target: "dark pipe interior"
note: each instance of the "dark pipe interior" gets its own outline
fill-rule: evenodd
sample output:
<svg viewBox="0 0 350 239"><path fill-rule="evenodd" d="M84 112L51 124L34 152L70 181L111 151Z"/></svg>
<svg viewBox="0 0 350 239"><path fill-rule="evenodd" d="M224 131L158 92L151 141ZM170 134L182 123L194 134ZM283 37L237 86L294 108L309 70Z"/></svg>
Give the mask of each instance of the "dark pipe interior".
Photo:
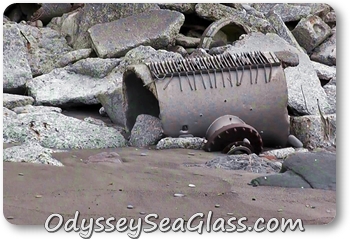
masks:
<svg viewBox="0 0 350 239"><path fill-rule="evenodd" d="M126 125L129 131L134 125L136 121L137 116L141 114L146 114L154 116L159 118L160 111L159 107L159 103L155 96L147 88L143 86L144 84L142 80L138 78L136 74L132 72L128 72L130 73L125 73L124 78L125 89L124 90L125 97L126 103L125 101L126 107Z"/></svg>

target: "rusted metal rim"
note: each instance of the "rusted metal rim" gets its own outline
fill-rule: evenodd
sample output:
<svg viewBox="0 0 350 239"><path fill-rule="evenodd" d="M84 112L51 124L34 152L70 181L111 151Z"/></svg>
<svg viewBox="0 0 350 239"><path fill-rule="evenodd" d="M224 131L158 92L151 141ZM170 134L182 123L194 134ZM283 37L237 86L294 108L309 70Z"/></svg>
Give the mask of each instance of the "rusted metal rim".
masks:
<svg viewBox="0 0 350 239"><path fill-rule="evenodd" d="M227 155L237 154L237 152L242 152L249 155L250 154L251 154L254 149L253 148L250 143L247 143L243 141L237 141L239 142L234 142L228 145L223 149L222 153L229 154Z"/></svg>
<svg viewBox="0 0 350 239"><path fill-rule="evenodd" d="M263 143L262 139L260 135L251 125L245 124L242 120L235 116L229 115L225 115L218 118L211 124L207 130L206 139L208 140L204 146L204 150L209 151L224 151L228 152L230 148L234 145L247 147L251 152L258 154L262 151L263 147ZM247 138L251 145L248 147L249 143L243 141ZM227 149L228 146L231 146L228 150Z"/></svg>

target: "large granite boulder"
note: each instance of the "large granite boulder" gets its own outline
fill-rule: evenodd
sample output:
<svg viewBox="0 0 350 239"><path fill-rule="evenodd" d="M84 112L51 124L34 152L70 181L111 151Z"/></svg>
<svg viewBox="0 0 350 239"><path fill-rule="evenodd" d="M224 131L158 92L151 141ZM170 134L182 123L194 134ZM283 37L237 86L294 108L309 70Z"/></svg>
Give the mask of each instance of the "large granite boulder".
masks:
<svg viewBox="0 0 350 239"><path fill-rule="evenodd" d="M146 12L150 10L154 10L159 9L159 5L152 3L85 3L83 8L77 11L71 13L63 14L61 22L61 32L62 36L66 38L68 43L75 49L90 48L91 44L89 37L88 29L93 26L97 24L110 22L133 15L139 13Z"/></svg>
<svg viewBox="0 0 350 239"><path fill-rule="evenodd" d="M153 10L146 12L137 14L108 23L96 24L88 30L93 48L99 57L103 58L110 57L119 57L125 55L126 52L140 45L151 46L156 49L163 48L174 42L175 36L179 33L180 29L184 22L185 18L183 14L178 12L166 10Z"/></svg>
<svg viewBox="0 0 350 239"><path fill-rule="evenodd" d="M23 24L18 24L20 30L29 42L27 45L28 54L27 54L30 67L31 67L32 75L36 76L48 73L56 67L56 62L65 54L73 50L67 43L65 39L56 31L50 28L39 28Z"/></svg>
<svg viewBox="0 0 350 239"><path fill-rule="evenodd" d="M5 143L12 143L32 141L38 142L42 146L47 148L66 149L87 149L100 148L119 147L126 146L126 142L124 138L117 129L110 127L106 127L93 124L58 113L27 113L10 116L4 120L3 137Z"/></svg>
<svg viewBox="0 0 350 239"><path fill-rule="evenodd" d="M34 98L29 96L18 95L5 93L3 95L3 106L9 109L14 109L12 108L19 107L28 105L32 105L34 102Z"/></svg>
<svg viewBox="0 0 350 239"><path fill-rule="evenodd" d="M3 27L3 91L8 93L15 92L24 91L26 81L32 78L32 74L27 57L27 51L28 51L25 38L23 36L18 25L20 24L4 24Z"/></svg>

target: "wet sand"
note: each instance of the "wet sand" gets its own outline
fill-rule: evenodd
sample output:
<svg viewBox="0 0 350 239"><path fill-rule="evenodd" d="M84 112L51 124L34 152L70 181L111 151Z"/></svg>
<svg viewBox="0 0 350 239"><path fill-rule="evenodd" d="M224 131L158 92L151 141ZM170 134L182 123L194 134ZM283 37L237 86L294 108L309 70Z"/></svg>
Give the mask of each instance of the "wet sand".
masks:
<svg viewBox="0 0 350 239"><path fill-rule="evenodd" d="M181 217L187 219L196 213L201 212L207 215L209 211L213 211L213 218L247 217L250 224L262 216L266 221L271 218L302 219L305 225L330 223L336 215L336 192L312 189L269 187L253 187L248 184L252 179L262 175L239 170L235 171L220 169L212 169L201 167L188 167L184 164L201 164L213 158L214 154L202 151L181 149L161 150L162 151L131 148L91 150L75 150L53 155L66 166L62 167L23 163L3 162L4 180L3 190L4 199L3 212L9 223L25 225L43 225L50 214L58 213L64 216L65 221L73 217L76 210L80 212L80 219L85 218L113 217L117 219L122 217L133 218L146 217L139 212L154 213L159 214L159 219L166 217L173 219ZM90 156L102 152L117 152L121 157L121 163L102 162L84 163ZM185 197L173 197L174 193L183 193ZM127 205L132 205L134 209L127 209ZM188 184L195 184L193 189ZM146 157L140 154L147 153Z"/></svg>

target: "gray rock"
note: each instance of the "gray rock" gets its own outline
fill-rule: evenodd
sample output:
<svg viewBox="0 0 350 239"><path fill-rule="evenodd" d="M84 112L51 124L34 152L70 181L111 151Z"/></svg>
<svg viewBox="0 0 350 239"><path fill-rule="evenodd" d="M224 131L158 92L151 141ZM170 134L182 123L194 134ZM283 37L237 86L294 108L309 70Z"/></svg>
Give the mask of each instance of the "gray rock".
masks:
<svg viewBox="0 0 350 239"><path fill-rule="evenodd" d="M179 45L173 46L169 45L167 48L167 51L169 51L173 52L178 53L182 56L184 57L188 56L188 52L187 51L184 47Z"/></svg>
<svg viewBox="0 0 350 239"><path fill-rule="evenodd" d="M336 22L336 15L335 11L330 11L332 12L329 12L322 18L325 23L329 25L329 26L333 28L334 26L335 28Z"/></svg>
<svg viewBox="0 0 350 239"><path fill-rule="evenodd" d="M241 25L245 25L251 29L251 31L258 31L264 33L272 32L276 32L269 22L265 19L260 18L253 15L248 14L244 11L240 11L222 4L216 3L198 3L195 7L196 14L200 17L210 21L214 21L219 20L226 17L234 19L243 24Z"/></svg>
<svg viewBox="0 0 350 239"><path fill-rule="evenodd" d="M189 14L194 13L195 9L195 7L196 3L159 3L158 6L162 9L167 9L177 11L182 13Z"/></svg>
<svg viewBox="0 0 350 239"><path fill-rule="evenodd" d="M165 149L173 149L177 148L192 149L203 149L203 147L205 143L205 139L196 137L176 138L167 137L162 139L158 142L156 147L158 150Z"/></svg>
<svg viewBox="0 0 350 239"><path fill-rule="evenodd" d="M101 120L90 117L87 117L83 119L84 121L89 123L101 126L106 126L106 124Z"/></svg>
<svg viewBox="0 0 350 239"><path fill-rule="evenodd" d="M154 145L161 139L163 135L163 131L162 126L160 119L150 115L142 114L137 116L134 126L131 131L131 134L129 142L131 146L138 147L144 147Z"/></svg>
<svg viewBox="0 0 350 239"><path fill-rule="evenodd" d="M92 52L92 49L90 48L86 49L81 49L69 52L63 55L57 62L57 66L59 67L63 67L67 66L67 65L78 61L82 59L88 58Z"/></svg>
<svg viewBox="0 0 350 239"><path fill-rule="evenodd" d="M118 66L121 61L120 59L110 59L90 58L86 58L88 59L83 59L75 63L71 66L65 68L67 71L76 73L77 74L90 76L94 78L102 78L106 76L117 66Z"/></svg>
<svg viewBox="0 0 350 239"><path fill-rule="evenodd" d="M336 28L335 28L331 30L334 32L333 35L316 48L314 50L310 58L315 61L331 66L335 66L336 64Z"/></svg>
<svg viewBox="0 0 350 239"><path fill-rule="evenodd" d="M255 186L273 186L297 188L310 188L328 190L336 190L336 153L314 152L309 152L307 153L297 153L287 158L283 163L280 173L259 177L251 181L251 184Z"/></svg>
<svg viewBox="0 0 350 239"><path fill-rule="evenodd" d="M103 93L97 95L97 100L101 103L103 107L105 112L112 121L114 124L125 126L126 122L125 114L123 106L123 95L122 86L120 83L119 86L113 89Z"/></svg>
<svg viewBox="0 0 350 239"><path fill-rule="evenodd" d="M56 31L61 32L62 22L62 17L56 17L52 18L50 22L45 26L48 27Z"/></svg>
<svg viewBox="0 0 350 239"><path fill-rule="evenodd" d="M276 5L278 4L276 3L254 3L250 5L252 7L258 11L264 14L266 14Z"/></svg>
<svg viewBox="0 0 350 239"><path fill-rule="evenodd" d="M101 163L99 162L106 163L116 163L118 164L123 163L122 159L118 153L114 152L102 152L88 157L88 159L83 160L83 163L87 164L92 163Z"/></svg>
<svg viewBox="0 0 350 239"><path fill-rule="evenodd" d="M34 99L33 98L29 96L17 95L13 94L3 93L3 106L9 109L13 109L13 108L22 106L31 105L34 103Z"/></svg>
<svg viewBox="0 0 350 239"><path fill-rule="evenodd" d="M309 53L331 35L331 28L325 23L324 23L320 17L313 15L311 15L307 17L300 20L296 27L292 30L292 32L294 36L300 45L301 46Z"/></svg>
<svg viewBox="0 0 350 239"><path fill-rule="evenodd" d="M268 12L272 11L276 14L281 17L282 21L285 22L297 21L309 15L311 11L311 8L307 6L293 5L292 5L285 3L281 3L273 6L271 10Z"/></svg>
<svg viewBox="0 0 350 239"><path fill-rule="evenodd" d="M285 24L280 14L276 13L277 10L275 8L281 4L277 4L267 15L267 18L271 24L274 28L277 34L282 38L288 42L288 43L296 48L302 52L304 52L303 51L298 42L295 38L294 36Z"/></svg>
<svg viewBox="0 0 350 239"><path fill-rule="evenodd" d="M105 110L104 107L101 107L99 110L99 114L103 116L108 116L108 115ZM98 97L98 96L97 95L97 97Z"/></svg>
<svg viewBox="0 0 350 239"><path fill-rule="evenodd" d="M24 106L12 108L14 109L12 110L18 114L29 113L47 113L52 112L61 113L62 111L62 109L58 107L44 106L40 106L26 105Z"/></svg>
<svg viewBox="0 0 350 239"><path fill-rule="evenodd" d="M15 118L17 115L15 112L5 107L3 107L3 118L5 121L5 118Z"/></svg>
<svg viewBox="0 0 350 239"><path fill-rule="evenodd" d="M277 165L270 161L264 158L260 157L255 154L245 155L233 155L219 156L205 163L206 166L210 168L220 168L230 170L243 170L256 173L274 173L279 171L281 169Z"/></svg>
<svg viewBox="0 0 350 239"><path fill-rule="evenodd" d="M99 57L105 58L108 57L120 57L133 48L141 45L150 46L157 49L165 47L173 42L175 37L179 32L180 29L184 22L185 18L183 14L178 12L166 10L152 10L150 11L123 18L112 22L95 25L88 30L91 40L93 48ZM129 34L136 32L138 34ZM138 27L142 24L142 28Z"/></svg>
<svg viewBox="0 0 350 239"><path fill-rule="evenodd" d="M200 42L200 38L191 37L183 36L179 36L177 37L176 38L176 44L180 45L184 47L196 47L198 46Z"/></svg>
<svg viewBox="0 0 350 239"><path fill-rule="evenodd" d="M40 105L63 106L75 106L84 104L89 105L94 104L98 104L97 95L101 93L105 92L114 87L114 83L104 78L100 79L85 75L76 74L65 68L58 68L45 75L39 76L27 82L27 87L30 95L35 98L36 104Z"/></svg>
<svg viewBox="0 0 350 239"><path fill-rule="evenodd" d="M323 87L326 93L329 105L330 105L330 110L325 113L329 114L335 114L336 112L336 100L336 85L328 85L328 84Z"/></svg>
<svg viewBox="0 0 350 239"><path fill-rule="evenodd" d="M320 17L321 17L325 15L329 12L331 7L327 4L323 3L290 3L290 5L292 5L305 6L310 7L311 11L310 12L311 15L316 15Z"/></svg>
<svg viewBox="0 0 350 239"><path fill-rule="evenodd" d="M3 157L3 161L6 162L16 162L35 163L52 165L57 166L64 166L61 162L56 159L52 157L52 152L53 154L54 150L47 148L42 147L39 143L34 141L35 142L31 141L30 142L26 142L23 144L19 146L15 146L8 148L4 149Z"/></svg>
<svg viewBox="0 0 350 239"><path fill-rule="evenodd" d="M273 156L274 156L278 159L283 159L287 158L290 155L294 153L295 153L295 149L291 147L287 147L289 148L285 148L279 149L271 150L263 152L264 155Z"/></svg>
<svg viewBox="0 0 350 239"><path fill-rule="evenodd" d="M41 146L49 148L64 149L87 149L100 148L121 147L126 146L126 142L122 135L114 128L95 125L84 121L57 113L28 113L26 114L18 114L16 119L4 120L3 137L5 143L21 142L30 141L35 141L39 142Z"/></svg>
<svg viewBox="0 0 350 239"><path fill-rule="evenodd" d="M56 67L56 63L63 55L72 50L68 45L65 39L56 31L49 28L39 28L22 24L19 24L19 28L26 37L30 43L30 48L28 51L28 59L30 67L31 67L32 75L36 76L48 73Z"/></svg>
<svg viewBox="0 0 350 239"><path fill-rule="evenodd" d="M243 11L243 10L247 12L249 14L255 16L259 18L265 18L264 14L258 11L249 4L233 3L234 6L233 7L239 10Z"/></svg>
<svg viewBox="0 0 350 239"><path fill-rule="evenodd" d="M270 51L274 52L279 51L289 51L298 54L299 60L298 66L294 67L288 67L284 69L288 88L288 105L290 109L298 114L318 114L317 99L319 99L321 110L323 111L327 110L329 106L328 104L326 95L320 83L316 73L312 66L309 56L304 53L291 46L285 41L277 35L275 34L250 33L241 40L237 41L225 51L227 52L234 53L257 51ZM306 101L306 104L300 88L302 87Z"/></svg>
<svg viewBox="0 0 350 239"><path fill-rule="evenodd" d="M335 145L336 133L336 114L331 114L323 116L329 120L329 128L325 127L324 126L319 115L313 115L297 117L290 117L290 129L292 134L302 141L304 147L311 149L321 147L327 147Z"/></svg>
<svg viewBox="0 0 350 239"><path fill-rule="evenodd" d="M3 27L3 92L11 92L24 89L26 81L32 78L32 74L27 57L27 50L24 37L21 35L20 30L17 24L4 24Z"/></svg>
<svg viewBox="0 0 350 239"><path fill-rule="evenodd" d="M320 80L325 80L329 81L329 80L337 78L336 77L336 67L332 66L329 66L318 62L312 61L311 61L314 68L317 74L317 75Z"/></svg>
<svg viewBox="0 0 350 239"><path fill-rule="evenodd" d="M92 47L89 38L88 29L93 26L97 24L110 22L133 15L139 13L146 12L152 10L159 9L159 5L152 3L85 3L83 8L73 13L64 14L62 17L62 21L61 34L66 38L68 43L76 49L88 48Z"/></svg>
<svg viewBox="0 0 350 239"><path fill-rule="evenodd" d="M291 51L276 51L278 52L274 52L274 53L279 60L283 63L284 68L286 68L288 66L298 66L299 62L299 59L298 54L290 52Z"/></svg>

